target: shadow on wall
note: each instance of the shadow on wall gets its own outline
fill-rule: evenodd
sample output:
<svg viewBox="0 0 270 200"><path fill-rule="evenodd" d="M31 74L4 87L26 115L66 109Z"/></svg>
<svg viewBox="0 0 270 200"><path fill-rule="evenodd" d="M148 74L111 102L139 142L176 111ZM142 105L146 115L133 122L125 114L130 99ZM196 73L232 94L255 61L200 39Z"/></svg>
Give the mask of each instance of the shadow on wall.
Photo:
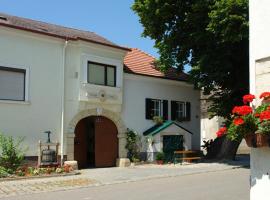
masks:
<svg viewBox="0 0 270 200"><path fill-rule="evenodd" d="M251 152L252 156L251 163L251 178L250 183L251 187L255 186L256 185L258 180L262 181L263 178L264 180L264 182L262 183L268 182L269 184L270 176L270 148L268 147L264 147L262 148L252 148Z"/></svg>

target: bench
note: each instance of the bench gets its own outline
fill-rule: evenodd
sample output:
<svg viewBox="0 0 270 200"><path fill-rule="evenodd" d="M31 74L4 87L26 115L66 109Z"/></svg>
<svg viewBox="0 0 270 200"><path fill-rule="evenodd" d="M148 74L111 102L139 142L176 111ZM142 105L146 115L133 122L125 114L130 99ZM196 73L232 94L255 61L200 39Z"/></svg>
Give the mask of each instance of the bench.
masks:
<svg viewBox="0 0 270 200"><path fill-rule="evenodd" d="M193 161L197 161L201 159L201 157L197 156L192 156L192 154L196 154L198 153L197 151L187 150L181 150L177 151L174 151L174 164L178 161L182 162L180 163L184 162L188 162L191 163ZM179 155L182 157L177 157Z"/></svg>

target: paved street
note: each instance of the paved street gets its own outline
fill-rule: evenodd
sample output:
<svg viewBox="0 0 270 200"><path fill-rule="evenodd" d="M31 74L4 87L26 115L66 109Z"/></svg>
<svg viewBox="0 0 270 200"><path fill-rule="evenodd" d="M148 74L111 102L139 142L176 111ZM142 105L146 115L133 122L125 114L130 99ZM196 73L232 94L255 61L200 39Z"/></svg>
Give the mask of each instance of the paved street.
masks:
<svg viewBox="0 0 270 200"><path fill-rule="evenodd" d="M60 200L64 199L69 200L126 200L124 199L133 200L162 200L166 199L171 200L178 200L182 199L195 200L241 200L245 200L249 199L249 169L239 168L237 169L229 169L221 171L199 173L195 174L188 174L180 176L163 178L155 178L147 180L140 180L133 182L106 185L95 187L89 187L70 190L42 193L10 197L2 199L13 200L50 200L48 199Z"/></svg>

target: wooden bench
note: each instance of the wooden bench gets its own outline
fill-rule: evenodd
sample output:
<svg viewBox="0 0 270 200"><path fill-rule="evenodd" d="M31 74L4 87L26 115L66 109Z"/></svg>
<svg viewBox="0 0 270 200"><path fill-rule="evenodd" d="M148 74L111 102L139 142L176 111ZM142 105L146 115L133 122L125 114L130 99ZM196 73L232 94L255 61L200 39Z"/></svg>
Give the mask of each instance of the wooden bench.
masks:
<svg viewBox="0 0 270 200"><path fill-rule="evenodd" d="M197 156L192 156L192 154L197 154L197 151L187 150L178 150L180 151L175 151L174 154L174 165L177 161L181 161L181 163L183 162L187 162L191 163L191 162L196 160L197 161L201 159L201 157ZM177 157L177 155L179 155L182 157ZM187 155L189 156L186 156Z"/></svg>
<svg viewBox="0 0 270 200"><path fill-rule="evenodd" d="M201 157L185 157L183 158L178 158L178 159L183 161L186 162L190 163L195 160L197 160L197 161L201 159Z"/></svg>

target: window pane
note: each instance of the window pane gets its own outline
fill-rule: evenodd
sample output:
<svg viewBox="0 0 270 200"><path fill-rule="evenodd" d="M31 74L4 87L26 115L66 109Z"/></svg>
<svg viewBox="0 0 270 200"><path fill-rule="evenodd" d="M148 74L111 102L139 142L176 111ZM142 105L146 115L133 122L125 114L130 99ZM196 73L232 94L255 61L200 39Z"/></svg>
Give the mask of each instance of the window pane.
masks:
<svg viewBox="0 0 270 200"><path fill-rule="evenodd" d="M154 104L152 105L154 105L153 110L153 115L156 116L161 116L161 101L159 100L153 100Z"/></svg>
<svg viewBox="0 0 270 200"><path fill-rule="evenodd" d="M88 82L91 83L103 85L105 85L105 67L103 66L90 63L88 65Z"/></svg>
<svg viewBox="0 0 270 200"><path fill-rule="evenodd" d="M115 86L115 68L111 67L107 67L107 85L110 86Z"/></svg>
<svg viewBox="0 0 270 200"><path fill-rule="evenodd" d="M17 100L24 101L25 99L25 71L19 72L16 71L16 72L4 70L0 68L0 99L5 100Z"/></svg>
<svg viewBox="0 0 270 200"><path fill-rule="evenodd" d="M185 116L185 103L181 102L177 102L177 117L180 118L184 118Z"/></svg>

